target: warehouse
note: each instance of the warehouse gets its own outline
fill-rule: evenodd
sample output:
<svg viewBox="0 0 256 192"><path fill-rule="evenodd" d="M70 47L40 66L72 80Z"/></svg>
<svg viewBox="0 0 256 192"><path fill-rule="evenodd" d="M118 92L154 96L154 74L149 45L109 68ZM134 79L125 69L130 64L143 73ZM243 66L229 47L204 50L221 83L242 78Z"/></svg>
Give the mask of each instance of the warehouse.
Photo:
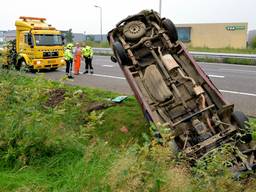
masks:
<svg viewBox="0 0 256 192"><path fill-rule="evenodd" d="M177 24L176 26L178 31L179 39L187 45L191 47L195 47L216 48L246 48L247 44L247 35L248 23L205 23L203 24Z"/></svg>

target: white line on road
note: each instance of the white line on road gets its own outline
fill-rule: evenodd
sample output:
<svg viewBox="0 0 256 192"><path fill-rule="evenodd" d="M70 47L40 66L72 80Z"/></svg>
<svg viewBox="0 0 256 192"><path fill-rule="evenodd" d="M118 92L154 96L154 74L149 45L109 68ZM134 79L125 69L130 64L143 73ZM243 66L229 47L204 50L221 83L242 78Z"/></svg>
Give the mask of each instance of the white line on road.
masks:
<svg viewBox="0 0 256 192"><path fill-rule="evenodd" d="M256 66L254 65L246 65L232 64L218 63L212 63L202 62L198 62L199 64L213 66L226 66L230 67L231 66L235 68L256 68Z"/></svg>
<svg viewBox="0 0 256 192"><path fill-rule="evenodd" d="M241 92L226 90L221 90L221 89L218 91L225 93L236 94L240 95L251 96L256 97L256 94L252 93ZM117 76L113 76L100 74L92 74L90 75L95 76L109 78L117 79L126 80L126 78ZM221 76L220 78L222 78Z"/></svg>
<svg viewBox="0 0 256 192"><path fill-rule="evenodd" d="M256 94L252 93L241 92L226 90L219 90L224 93L236 94L240 95L251 96L256 97ZM113 76L98 74L93 74L93 76L96 76L109 78L118 79L125 80L125 78L123 77ZM224 76L219 76L219 78L224 78Z"/></svg>
<svg viewBox="0 0 256 192"><path fill-rule="evenodd" d="M241 72L252 73L256 73L256 71L243 70L237 69L217 69L220 71L224 71L237 72Z"/></svg>
<svg viewBox="0 0 256 192"><path fill-rule="evenodd" d="M209 77L218 78L225 78L225 76L215 75L208 75Z"/></svg>
<svg viewBox="0 0 256 192"><path fill-rule="evenodd" d="M125 79L124 77L113 76L100 74L93 74L93 76L105 77L109 78L118 79L126 80Z"/></svg>
<svg viewBox="0 0 256 192"><path fill-rule="evenodd" d="M102 67L115 67L112 65L102 65Z"/></svg>
<svg viewBox="0 0 256 192"><path fill-rule="evenodd" d="M240 92L235 91L223 90L218 90L224 93L228 93L242 95L251 96L256 97L256 94L252 93Z"/></svg>

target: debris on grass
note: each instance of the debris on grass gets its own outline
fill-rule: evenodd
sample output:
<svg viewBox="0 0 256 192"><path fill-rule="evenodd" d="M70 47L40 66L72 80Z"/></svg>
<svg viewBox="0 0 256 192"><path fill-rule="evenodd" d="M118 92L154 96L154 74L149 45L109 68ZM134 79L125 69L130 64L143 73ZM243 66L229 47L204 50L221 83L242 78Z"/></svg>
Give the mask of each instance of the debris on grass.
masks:
<svg viewBox="0 0 256 192"><path fill-rule="evenodd" d="M89 112L100 110L106 109L115 105L116 105L115 103L105 102L95 102L88 104L86 110L86 112L91 113Z"/></svg>
<svg viewBox="0 0 256 192"><path fill-rule="evenodd" d="M119 129L122 133L128 133L129 131L127 127L123 126L123 127Z"/></svg>
<svg viewBox="0 0 256 192"><path fill-rule="evenodd" d="M110 101L117 103L120 103L128 97L126 96L120 96L116 97Z"/></svg>

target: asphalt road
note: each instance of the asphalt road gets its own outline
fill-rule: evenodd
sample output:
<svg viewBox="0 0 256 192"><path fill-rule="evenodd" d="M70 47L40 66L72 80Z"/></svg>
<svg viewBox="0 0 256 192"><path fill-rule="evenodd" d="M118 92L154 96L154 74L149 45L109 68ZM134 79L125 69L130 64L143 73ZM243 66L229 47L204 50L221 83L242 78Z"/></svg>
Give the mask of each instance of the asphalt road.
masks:
<svg viewBox="0 0 256 192"><path fill-rule="evenodd" d="M229 64L205 63L199 63L200 65L206 72L217 87L223 94L225 99L230 103L234 103L236 110L240 110L251 116L256 116L256 66L235 65ZM117 63L110 62L110 56L95 56L93 60L94 72L96 72L92 75L90 74L82 74L75 76L74 80L68 80L67 84L83 86L102 88L106 90L110 90L122 94L131 95L133 94ZM64 73L65 68L56 70L55 72L46 72L46 77L54 80L58 80L62 78L65 73ZM82 63L81 69L81 73L84 72L84 64Z"/></svg>

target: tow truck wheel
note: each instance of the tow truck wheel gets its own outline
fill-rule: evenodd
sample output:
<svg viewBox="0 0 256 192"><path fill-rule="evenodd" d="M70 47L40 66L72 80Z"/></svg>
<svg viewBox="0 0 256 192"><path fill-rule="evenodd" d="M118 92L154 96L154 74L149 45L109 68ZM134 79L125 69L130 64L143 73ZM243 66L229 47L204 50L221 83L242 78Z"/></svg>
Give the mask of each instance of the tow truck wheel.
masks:
<svg viewBox="0 0 256 192"><path fill-rule="evenodd" d="M132 22L128 22L124 27L123 32L126 38L130 40L136 40L143 36L146 32L146 27L144 23L140 21L130 21Z"/></svg>
<svg viewBox="0 0 256 192"><path fill-rule="evenodd" d="M27 67L26 61L24 59L20 59L15 66L16 71L17 70L26 69Z"/></svg>
<svg viewBox="0 0 256 192"><path fill-rule="evenodd" d="M128 56L120 42L117 41L113 43L113 50L116 58L119 63L119 64L124 65L129 63L129 61Z"/></svg>
<svg viewBox="0 0 256 192"><path fill-rule="evenodd" d="M175 26L171 20L169 19L164 19L162 22L163 28L166 30L171 42L174 43L178 40L178 35L177 30Z"/></svg>

